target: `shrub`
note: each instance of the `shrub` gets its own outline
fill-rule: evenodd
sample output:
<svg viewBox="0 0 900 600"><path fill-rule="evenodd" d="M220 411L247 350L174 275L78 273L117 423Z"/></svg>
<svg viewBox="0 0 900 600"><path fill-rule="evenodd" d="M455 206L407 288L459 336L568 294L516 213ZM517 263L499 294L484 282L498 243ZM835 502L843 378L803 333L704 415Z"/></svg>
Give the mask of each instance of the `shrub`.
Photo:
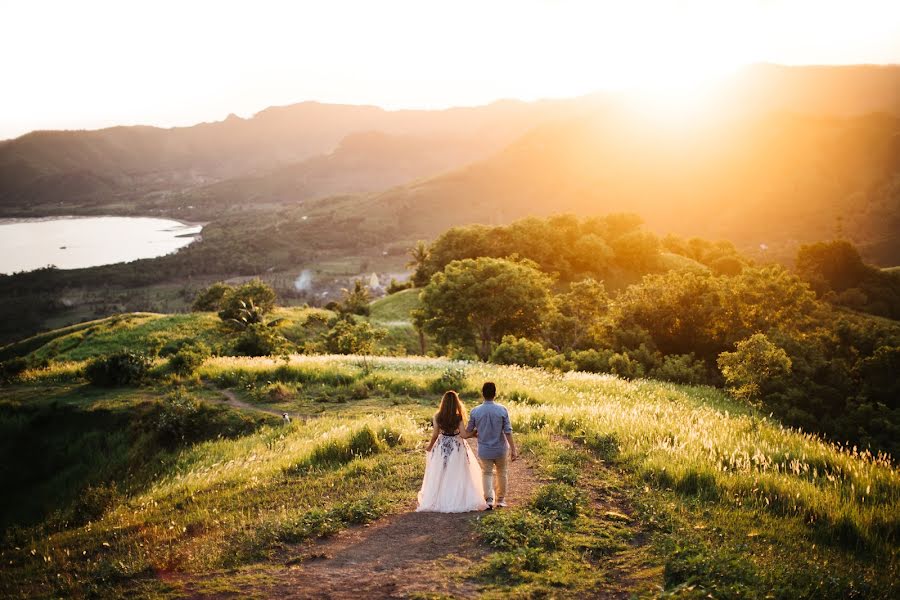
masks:
<svg viewBox="0 0 900 600"><path fill-rule="evenodd" d="M171 447L177 446L193 436L196 432L191 430L196 426L196 418L201 408L201 404L198 400L179 388L174 391L162 402L155 421L155 428L158 439L164 446Z"/></svg>
<svg viewBox="0 0 900 600"><path fill-rule="evenodd" d="M366 426L351 434L348 440L329 440L315 447L309 458L297 466L301 469L305 467L320 468L331 468L340 466L347 463L356 458L379 453L384 449L385 442L370 427Z"/></svg>
<svg viewBox="0 0 900 600"><path fill-rule="evenodd" d="M724 352L720 354L717 362L730 392L737 398L753 402L759 400L762 395L779 387L791 372L792 362L783 349L775 345L764 334L758 333L737 343L735 352Z"/></svg>
<svg viewBox="0 0 900 600"><path fill-rule="evenodd" d="M465 369L457 367L448 367L440 376L431 382L429 389L432 393L441 394L449 390L453 390L461 393L466 387L466 374Z"/></svg>
<svg viewBox="0 0 900 600"><path fill-rule="evenodd" d="M224 283L219 282L213 284L199 292L195 298L192 307L192 311L198 312L213 311L218 311L223 308L223 304L227 296L235 289Z"/></svg>
<svg viewBox="0 0 900 600"><path fill-rule="evenodd" d="M386 290L387 294L391 295L404 290L413 288L413 280L408 280L404 282L398 282L395 278L391 278L390 283Z"/></svg>
<svg viewBox="0 0 900 600"><path fill-rule="evenodd" d="M668 355L663 357L661 365L651 371L650 376L656 379L682 384L695 385L707 383L709 379L706 366L703 362L696 359L693 354L683 354L681 355Z"/></svg>
<svg viewBox="0 0 900 600"><path fill-rule="evenodd" d="M386 330L374 327L366 321L356 321L350 316L345 314L333 320L330 329L322 335L322 340L327 351L336 354L358 354L365 355L374 353L376 342L386 336Z"/></svg>
<svg viewBox="0 0 900 600"><path fill-rule="evenodd" d="M76 523L83 523L99 519L111 508L119 504L124 498L114 483L106 484L101 483L88 486L82 490L72 508L72 520Z"/></svg>
<svg viewBox="0 0 900 600"><path fill-rule="evenodd" d="M575 370L575 363L569 360L567 360L565 356L552 351L548 351L547 355L539 362L539 366L544 369L552 371L556 371L563 372Z"/></svg>
<svg viewBox="0 0 900 600"><path fill-rule="evenodd" d="M280 354L289 350L290 342L274 328L261 323L257 323L249 326L241 333L235 345L235 352L242 355L251 356L268 356Z"/></svg>
<svg viewBox="0 0 900 600"><path fill-rule="evenodd" d="M539 366L540 362L548 357L548 351L538 342L529 340L525 338L518 338L512 335L508 335L503 337L500 344L495 348L490 357L490 361L497 364L531 366L534 367Z"/></svg>
<svg viewBox="0 0 900 600"><path fill-rule="evenodd" d="M252 305L260 314L265 314L271 311L274 307L276 296L274 288L257 279L246 283L226 294L221 303L222 307L218 316L224 321L236 320L240 319L242 312L247 310Z"/></svg>
<svg viewBox="0 0 900 600"><path fill-rule="evenodd" d="M172 354L168 361L168 365L170 370L180 376L190 376L198 368L203 364L204 360L210 356L210 351L208 347L202 343L183 345L179 350Z"/></svg>
<svg viewBox="0 0 900 600"><path fill-rule="evenodd" d="M152 360L142 354L130 351L125 351L110 355L97 358L91 361L85 369L85 375L89 382L95 386L110 387L140 384L146 379L152 364Z"/></svg>
<svg viewBox="0 0 900 600"><path fill-rule="evenodd" d="M0 362L0 384L12 382L15 379L28 368L28 363L24 358L16 357L5 361Z"/></svg>
<svg viewBox="0 0 900 600"><path fill-rule="evenodd" d="M570 485L562 483L551 483L540 488L532 502L532 506L540 513L566 521L571 520L578 516L582 500L577 489Z"/></svg>
<svg viewBox="0 0 900 600"><path fill-rule="evenodd" d="M337 309L342 313L366 316L370 314L370 307L371 295L368 289L360 279L356 279L352 288L342 290L343 298Z"/></svg>
<svg viewBox="0 0 900 600"><path fill-rule="evenodd" d="M589 349L584 351L573 352L569 357L574 364L576 370L581 371L597 373L606 373L610 372L609 359L615 353L611 350L606 349L602 350Z"/></svg>
<svg viewBox="0 0 900 600"><path fill-rule="evenodd" d="M524 510L492 512L478 521L477 526L479 536L484 543L497 550L512 550L518 548L541 548L551 550L557 548L560 543L560 537L557 526L550 520Z"/></svg>
<svg viewBox="0 0 900 600"><path fill-rule="evenodd" d="M630 357L628 353L614 353L609 358L608 362L610 372L623 378L628 379L633 379L643 377L645 373L644 366L638 361Z"/></svg>
<svg viewBox="0 0 900 600"><path fill-rule="evenodd" d="M480 574L484 577L510 584L524 580L528 573L537 573L547 568L547 560L540 549L530 548L519 548L511 551L496 553L489 558L487 564L481 569Z"/></svg>

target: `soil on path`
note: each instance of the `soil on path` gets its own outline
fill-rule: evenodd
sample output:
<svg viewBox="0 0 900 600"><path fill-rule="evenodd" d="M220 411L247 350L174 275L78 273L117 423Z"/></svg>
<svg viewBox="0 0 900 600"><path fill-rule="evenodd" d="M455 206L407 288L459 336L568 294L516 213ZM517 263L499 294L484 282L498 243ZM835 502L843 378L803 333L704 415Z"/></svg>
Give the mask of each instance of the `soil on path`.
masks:
<svg viewBox="0 0 900 600"><path fill-rule="evenodd" d="M243 571L241 579L248 581L246 587L238 583L226 592L204 593L188 583L186 592L193 598L259 597L293 599L407 598L417 593L464 598L478 595L478 586L464 579L467 571L490 551L478 542L473 525L483 512L452 514L415 512L415 501L412 497L406 510L365 526L351 527L331 537L292 547L279 558L280 568L273 571L270 565L260 565L258 576L253 575L254 566ZM520 506L530 498L538 484L538 478L525 458L509 463L508 507Z"/></svg>

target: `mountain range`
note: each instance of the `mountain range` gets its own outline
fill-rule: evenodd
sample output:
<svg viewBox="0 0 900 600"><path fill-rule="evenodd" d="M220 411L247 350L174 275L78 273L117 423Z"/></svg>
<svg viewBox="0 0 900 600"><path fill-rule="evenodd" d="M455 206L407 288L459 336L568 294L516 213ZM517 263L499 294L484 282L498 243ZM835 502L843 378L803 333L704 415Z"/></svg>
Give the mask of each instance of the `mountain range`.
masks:
<svg viewBox="0 0 900 600"><path fill-rule="evenodd" d="M574 99L533 102L501 101L485 106L434 111L414 110L387 111L376 107L305 103L267 109L246 120L232 115L223 121L180 128L118 127L96 131L35 132L0 143L0 216L109 213L154 214L211 220L227 214L309 204L312 210L334 206L366 219L393 223L408 234L430 236L452 225L474 222L501 223L532 214L636 212L654 229L688 236L725 237L746 248L789 249L802 242L844 236L858 243L868 258L887 265L900 263L900 182L900 66L804 67L757 65L741 72L716 90L703 114L658 116L642 110L626 96L605 93ZM667 98L654 99L664 109Z"/></svg>

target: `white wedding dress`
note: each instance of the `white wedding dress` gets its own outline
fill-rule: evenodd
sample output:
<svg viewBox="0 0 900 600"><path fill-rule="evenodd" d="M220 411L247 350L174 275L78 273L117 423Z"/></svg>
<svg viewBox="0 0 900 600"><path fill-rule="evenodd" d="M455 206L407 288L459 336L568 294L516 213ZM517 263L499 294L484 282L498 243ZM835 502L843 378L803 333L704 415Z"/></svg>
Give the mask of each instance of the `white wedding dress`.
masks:
<svg viewBox="0 0 900 600"><path fill-rule="evenodd" d="M453 513L486 510L487 505L483 497L481 478L481 470L475 454L466 442L458 434L448 435L441 432L431 451L426 453L426 467L422 486L418 494L417 512L434 512Z"/></svg>

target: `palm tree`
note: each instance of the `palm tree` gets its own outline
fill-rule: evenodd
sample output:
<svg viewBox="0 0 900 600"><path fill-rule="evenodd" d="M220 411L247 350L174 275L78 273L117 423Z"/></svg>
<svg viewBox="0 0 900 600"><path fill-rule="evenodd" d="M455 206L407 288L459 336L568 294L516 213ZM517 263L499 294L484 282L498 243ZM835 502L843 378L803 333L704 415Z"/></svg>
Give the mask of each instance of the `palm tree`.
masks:
<svg viewBox="0 0 900 600"><path fill-rule="evenodd" d="M422 287L428 283L430 276L427 270L427 264L430 257L430 253L428 245L424 240L418 240L415 245L408 253L411 259L406 265L409 268L414 268L415 272L412 278L413 283L417 287Z"/></svg>

